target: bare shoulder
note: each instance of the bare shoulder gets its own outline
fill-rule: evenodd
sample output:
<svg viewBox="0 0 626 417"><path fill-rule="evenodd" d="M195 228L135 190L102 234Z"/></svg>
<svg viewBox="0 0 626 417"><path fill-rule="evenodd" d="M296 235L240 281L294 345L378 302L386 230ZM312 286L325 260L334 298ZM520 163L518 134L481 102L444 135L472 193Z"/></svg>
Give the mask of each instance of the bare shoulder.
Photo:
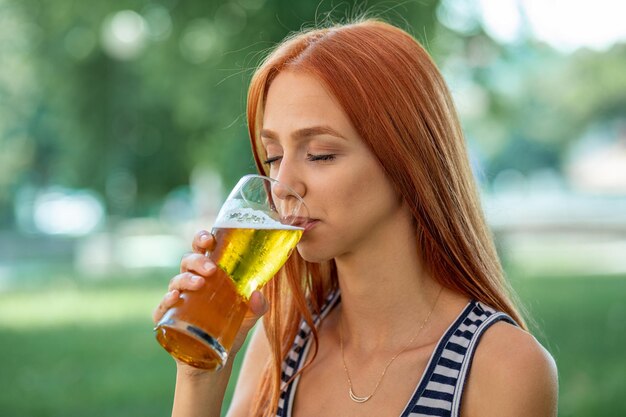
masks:
<svg viewBox="0 0 626 417"><path fill-rule="evenodd" d="M485 332L476 350L467 385L464 394L462 408L464 417L478 416L519 417L523 416L552 417L557 415L558 381L556 364L549 352L529 333L506 322L498 322Z"/></svg>
<svg viewBox="0 0 626 417"><path fill-rule="evenodd" d="M252 400L259 385L263 370L268 360L271 356L269 344L261 321L260 319L253 331L248 347L246 351L238 378L235 390L227 416L230 417L247 417L252 403Z"/></svg>

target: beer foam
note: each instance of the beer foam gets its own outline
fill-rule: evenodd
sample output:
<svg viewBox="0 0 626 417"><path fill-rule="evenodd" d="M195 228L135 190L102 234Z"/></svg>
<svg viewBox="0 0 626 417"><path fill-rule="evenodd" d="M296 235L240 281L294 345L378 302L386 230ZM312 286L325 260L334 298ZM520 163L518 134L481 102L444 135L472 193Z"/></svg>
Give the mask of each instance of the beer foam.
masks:
<svg viewBox="0 0 626 417"><path fill-rule="evenodd" d="M272 218L264 212L250 208L240 208L242 207L228 210L224 213L220 212L217 220L214 226L216 228L237 228L260 229L300 230L304 228L283 224Z"/></svg>

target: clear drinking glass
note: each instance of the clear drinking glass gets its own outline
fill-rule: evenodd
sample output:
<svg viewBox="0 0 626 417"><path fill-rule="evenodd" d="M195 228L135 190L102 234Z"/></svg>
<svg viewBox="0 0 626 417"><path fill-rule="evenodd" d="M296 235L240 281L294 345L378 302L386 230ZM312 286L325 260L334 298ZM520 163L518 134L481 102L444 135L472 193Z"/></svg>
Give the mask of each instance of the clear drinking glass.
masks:
<svg viewBox="0 0 626 417"><path fill-rule="evenodd" d="M273 179L258 175L246 175L238 182L219 211L212 233L216 240L216 247L208 256L217 266L216 271L199 291L183 291L177 304L167 311L155 328L157 340L172 356L192 366L205 369L218 370L226 363L231 346L244 318L251 293L269 281L284 264L302 236L305 223L309 215L303 200L295 191Z"/></svg>

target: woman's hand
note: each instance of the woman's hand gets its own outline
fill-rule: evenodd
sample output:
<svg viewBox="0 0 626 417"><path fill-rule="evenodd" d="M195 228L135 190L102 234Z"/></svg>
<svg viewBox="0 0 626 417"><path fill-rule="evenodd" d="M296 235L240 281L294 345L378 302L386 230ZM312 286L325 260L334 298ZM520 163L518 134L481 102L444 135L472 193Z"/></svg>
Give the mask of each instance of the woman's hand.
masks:
<svg viewBox="0 0 626 417"><path fill-rule="evenodd" d="M167 310L173 306L179 299L182 291L195 291L201 288L208 280L217 279L214 273L217 267L206 254L215 248L215 239L211 233L203 230L195 234L192 246L192 252L184 255L181 261L180 273L170 280L167 292L153 313L153 322L157 324ZM249 307L240 330L235 339L229 355L230 359L240 350L249 331L261 316L268 311L268 303L261 291L254 291L251 296L249 302ZM182 362L177 360L178 369L190 374L206 373L207 371L192 367Z"/></svg>

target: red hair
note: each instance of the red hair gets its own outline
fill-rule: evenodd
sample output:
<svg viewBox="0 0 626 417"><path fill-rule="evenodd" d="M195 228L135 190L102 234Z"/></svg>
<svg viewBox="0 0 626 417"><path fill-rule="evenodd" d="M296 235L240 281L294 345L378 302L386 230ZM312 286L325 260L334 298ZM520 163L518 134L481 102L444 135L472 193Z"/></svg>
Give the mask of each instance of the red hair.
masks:
<svg viewBox="0 0 626 417"><path fill-rule="evenodd" d="M388 24L370 19L354 23L302 32L285 40L264 61L253 76L248 94L247 115L250 139L258 171L266 174L264 149L259 139L267 90L276 76L282 70L300 71L317 77L338 100L356 129L412 212L421 259L432 276L444 286L505 312L527 328L514 303L481 209L478 195L468 160L464 139L450 93L438 69L424 48L407 32ZM272 308L263 320L273 355L265 370L253 408L253 416L273 415L276 411L280 390L281 364L291 347L301 320L305 319L313 329L317 348L317 335L312 324L312 313L318 312L327 294L338 285L333 261L320 264L307 263L295 252L277 277L264 288Z"/></svg>

